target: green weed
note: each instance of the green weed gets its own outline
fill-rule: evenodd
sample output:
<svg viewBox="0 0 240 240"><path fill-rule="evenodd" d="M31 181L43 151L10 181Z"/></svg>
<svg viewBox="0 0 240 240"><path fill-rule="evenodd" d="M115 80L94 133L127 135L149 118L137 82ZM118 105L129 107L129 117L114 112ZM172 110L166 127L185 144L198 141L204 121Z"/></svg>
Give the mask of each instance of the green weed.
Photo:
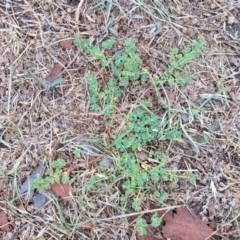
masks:
<svg viewBox="0 0 240 240"><path fill-rule="evenodd" d="M147 233L147 229L148 225L145 219L140 217L136 219L136 229L140 237L141 236L142 236L146 234ZM155 227L155 228L159 227L162 223L162 220L156 213L152 215L151 220L151 226Z"/></svg>
<svg viewBox="0 0 240 240"><path fill-rule="evenodd" d="M137 53L135 44L132 39L126 40L124 49L115 54L113 57L108 57L103 53L107 49L111 49L115 43L115 39L111 39L107 40L102 43L102 50L98 47L94 46L88 39L75 39L74 44L77 46L81 47L84 52L91 55L100 63L102 67L108 67L110 70L110 76L108 81L105 85L100 87L97 78L91 74L86 74L86 81L88 85L89 89L90 97L90 103L93 110L96 110L104 113L105 116L111 116L114 111L114 107L119 100L122 95L123 89L129 86L130 82L131 84L136 85L140 83L144 83L148 75L147 71L141 68L142 61L139 54Z"/></svg>
<svg viewBox="0 0 240 240"><path fill-rule="evenodd" d="M54 161L53 160L52 165L53 173L51 174L49 173L43 178L40 177L36 179L32 184L31 182L31 188L34 189L35 189L40 192L44 192L47 190L49 190L54 182L63 183L68 183L69 181L69 175L68 173L63 171L62 169L64 168L66 164L64 160L62 159L58 159Z"/></svg>
<svg viewBox="0 0 240 240"><path fill-rule="evenodd" d="M153 113L149 113L149 112L141 108L137 108L130 113L127 118L127 130L122 133L118 135L111 145L117 149L121 152L131 149L133 151L140 149L144 145L154 140L172 140L177 138L181 138L182 133L181 133L180 129L175 128L171 130L165 128L165 122L162 122L159 116Z"/></svg>
<svg viewBox="0 0 240 240"><path fill-rule="evenodd" d="M151 225L154 227L159 227L160 226L162 222L162 218L159 217L158 214L157 215L156 213L152 215L151 220Z"/></svg>
<svg viewBox="0 0 240 240"><path fill-rule="evenodd" d="M148 164L137 158L136 152L148 146L155 141L170 141L182 138L182 129L177 122L172 123L171 119L166 117L162 119L156 114L149 110L150 104L146 100L134 105L134 109L129 112L125 119L126 123L125 129L114 137L111 142L106 148L107 152L112 152L115 157L115 166L100 166L101 174L93 176L86 184L85 189L90 192L100 188L105 189L110 187L121 186L121 194L119 200L119 205L123 211L141 211L144 203L149 196L161 205L168 199L168 194L159 190L159 183L169 182L170 183L177 183L178 177L176 172L167 171L167 165L169 161L168 157L162 153L157 151L150 151L147 156L154 160L155 164ZM124 48L111 57L107 56L105 52L113 47L115 43L115 39L109 39L102 43L101 48L93 45L89 40L83 39L76 39L74 42L76 46L81 47L84 52L91 55L96 61L110 73L108 81L103 86L98 78L90 73L86 75L86 82L88 85L91 108L102 113L106 117L112 116L119 101L127 88L130 92L134 87L139 86L144 83L150 74L146 70L142 68L142 61L135 45L132 39L127 39ZM168 68L165 74L161 77L154 75L153 79L157 87L182 85L191 81L191 77L182 74L183 68L197 57L203 50L206 44L204 40L200 40L185 48L181 52L176 47L171 50L169 55ZM146 232L147 222L143 219L139 217L136 221L136 225L139 235L144 235ZM161 218L153 214L152 219L152 226L158 227L161 223ZM186 177L194 184L195 179L193 174L189 173Z"/></svg>
<svg viewBox="0 0 240 240"><path fill-rule="evenodd" d="M169 55L168 68L167 72L163 76L159 78L160 77L155 76L156 83L162 82L161 83L161 85L167 85L171 87L174 86L179 85L183 85L191 82L192 80L191 76L182 73L185 66L196 58L197 58L200 53L202 52L206 45L206 41L202 40L200 40L195 42L190 46L184 47L181 53L178 48L172 48Z"/></svg>
<svg viewBox="0 0 240 240"><path fill-rule="evenodd" d="M109 65L110 59L106 57L103 51L98 48L98 47L93 45L89 39L75 39L74 42L75 46L80 46L83 50L85 52L88 54L90 54L97 60L99 60L102 66L103 67L107 67Z"/></svg>
<svg viewBox="0 0 240 240"><path fill-rule="evenodd" d="M141 218L137 218L136 221L136 228L139 235L142 236L146 234L147 232L146 230L148 225L145 219Z"/></svg>

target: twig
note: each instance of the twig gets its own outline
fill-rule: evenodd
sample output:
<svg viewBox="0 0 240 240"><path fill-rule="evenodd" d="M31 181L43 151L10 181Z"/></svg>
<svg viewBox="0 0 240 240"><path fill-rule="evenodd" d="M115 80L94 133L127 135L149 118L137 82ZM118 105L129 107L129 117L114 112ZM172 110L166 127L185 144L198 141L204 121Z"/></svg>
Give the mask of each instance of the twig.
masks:
<svg viewBox="0 0 240 240"><path fill-rule="evenodd" d="M62 171L66 172L70 172L77 168L81 167L85 167L87 164L87 166L92 164L95 163L102 161L101 157L99 157L97 158L92 160L85 163L80 163L72 167L64 168L64 170Z"/></svg>
<svg viewBox="0 0 240 240"><path fill-rule="evenodd" d="M126 214L115 216L108 218L99 219L95 220L98 222L99 221L107 221L120 218L124 218L134 216L140 215L144 214L149 213L160 211L170 210L173 209L183 207L186 205L180 205L178 206L172 206L170 207L160 208L148 210L137 212Z"/></svg>

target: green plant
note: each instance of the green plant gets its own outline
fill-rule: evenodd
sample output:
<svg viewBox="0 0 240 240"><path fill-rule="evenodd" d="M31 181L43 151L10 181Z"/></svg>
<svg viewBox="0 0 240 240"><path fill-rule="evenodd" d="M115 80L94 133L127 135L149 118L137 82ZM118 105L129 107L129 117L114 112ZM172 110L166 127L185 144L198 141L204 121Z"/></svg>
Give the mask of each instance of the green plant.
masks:
<svg viewBox="0 0 240 240"><path fill-rule="evenodd" d="M35 189L40 192L43 192L51 188L51 186L54 182L63 183L68 183L69 181L69 175L68 173L63 171L62 169L64 168L66 164L64 160L62 159L58 159L52 162L53 173L51 175L50 173L48 174L43 178L40 177L36 179L32 184L31 182L31 189Z"/></svg>
<svg viewBox="0 0 240 240"><path fill-rule="evenodd" d="M194 185L196 184L196 175L195 174L191 172L188 172L184 175L187 177L188 181Z"/></svg>
<svg viewBox="0 0 240 240"><path fill-rule="evenodd" d="M160 226L162 222L162 218L160 218L156 213L152 215L151 220L151 225L154 227L159 227Z"/></svg>
<svg viewBox="0 0 240 240"><path fill-rule="evenodd" d="M192 79L189 75L185 74L181 74L182 71L185 66L192 61L202 52L206 45L206 41L204 40L198 40L200 41L196 41L190 46L188 46L183 48L182 52L180 52L178 48L175 47L171 49L169 56L169 60L167 72L160 78L156 76L155 75L155 79L156 83L161 83L161 85L165 84L171 86L179 85L183 85L192 81Z"/></svg>
<svg viewBox="0 0 240 240"><path fill-rule="evenodd" d="M86 77L86 81L89 86L90 101L91 107L94 110L100 111L101 109L101 107L99 105L99 98L98 100L99 94L99 89L98 82L96 78L96 77L91 74L88 74L84 77Z"/></svg>
<svg viewBox="0 0 240 240"><path fill-rule="evenodd" d="M140 236L142 236L146 234L147 233L147 229L148 225L145 219L141 218L137 218L136 221L136 228L139 235Z"/></svg>
<svg viewBox="0 0 240 240"><path fill-rule="evenodd" d="M82 48L84 52L88 53L86 54L90 54L97 60L99 60L102 66L103 67L107 67L109 65L110 59L106 57L103 51L98 47L93 45L89 39L75 39L74 41L74 45Z"/></svg>
<svg viewBox="0 0 240 240"><path fill-rule="evenodd" d="M84 52L93 56L96 60L100 62L101 66L110 68L110 74L109 79L105 85L100 86L97 78L91 74L87 74L85 77L89 88L91 109L99 111L103 111L104 115L108 116L112 115L114 111L114 107L119 100L122 95L123 88L127 88L131 82L134 85L145 82L148 74L147 71L141 68L142 61L139 54L137 53L135 44L132 39L127 39L125 44L125 48L116 54L112 57L107 57L104 52L107 49L111 49L115 43L115 39L109 39L103 42L102 43L102 50L98 47L92 44L89 39L75 39L74 42L75 45L81 47Z"/></svg>
<svg viewBox="0 0 240 240"><path fill-rule="evenodd" d="M172 140L176 138L182 138L182 133L180 129L176 127L172 129L165 128L165 122L162 122L159 116L153 113L150 113L144 109L140 108L137 108L130 113L127 117L127 127L125 131L118 135L110 146L115 148L122 152L130 149L134 151L138 149L154 140Z"/></svg>
<svg viewBox="0 0 240 240"><path fill-rule="evenodd" d="M73 153L75 158L80 158L81 154L80 150L76 149L75 149Z"/></svg>
<svg viewBox="0 0 240 240"><path fill-rule="evenodd" d="M121 51L116 54L112 59L111 63L112 75L113 77L118 79L119 86L127 87L130 82L133 82L135 85L139 83L139 79L143 84L145 82L148 74L147 71L141 68L142 61L139 54L137 53L137 49L132 39L127 39L125 43L125 48Z"/></svg>
<svg viewBox="0 0 240 240"><path fill-rule="evenodd" d="M109 50L113 48L113 46L116 42L117 41L113 38L111 38L107 40L102 42L102 48L105 49Z"/></svg>
<svg viewBox="0 0 240 240"><path fill-rule="evenodd" d="M128 113L125 119L126 125L123 131L114 136L111 143L106 148L108 152L112 152L115 157L115 166L100 166L101 174L95 175L87 182L85 189L90 192L100 188L104 189L121 185L121 194L119 200L119 204L123 211L140 211L149 197L162 204L168 199L168 193L159 191L159 184L164 182L175 183L179 180L176 172L167 171L167 165L169 161L168 157L162 153L157 151L149 151L148 157L154 160L155 164L147 164L138 159L136 152L146 147L151 143L165 140L170 141L182 138L182 131L178 123L171 120L166 116L163 120L149 109L151 105L148 101L143 100L134 105L133 109ZM109 39L101 43L101 48L93 45L88 39L76 39L74 42L76 46L81 47L84 52L90 55L105 68L109 75L108 81L100 79L90 73L85 76L87 85L88 85L91 108L101 113L107 117L111 117L117 107L119 101L126 91L131 92L131 90L141 86L146 80L150 73L142 68L142 61L135 45L132 39L127 39L124 48L112 56L107 56L107 50L112 49L115 43L115 39ZM185 48L181 52L176 47L170 51L167 71L163 76L159 77L154 75L153 79L157 87L182 85L187 83L192 80L189 76L180 74L184 67L198 56L202 51L206 44L202 39ZM147 222L143 219L139 217L136 221L136 225L139 235L144 235L146 232ZM161 224L161 219L156 215L152 215L152 226L156 227ZM190 173L187 177L192 183L194 177Z"/></svg>

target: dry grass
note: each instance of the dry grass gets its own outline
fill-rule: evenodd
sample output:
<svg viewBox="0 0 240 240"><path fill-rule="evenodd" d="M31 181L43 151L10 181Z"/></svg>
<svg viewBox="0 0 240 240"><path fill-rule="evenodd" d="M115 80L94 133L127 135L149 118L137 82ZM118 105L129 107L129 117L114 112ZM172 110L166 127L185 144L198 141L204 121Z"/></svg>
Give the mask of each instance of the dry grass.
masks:
<svg viewBox="0 0 240 240"><path fill-rule="evenodd" d="M186 204L206 222L216 217L218 239L240 239L239 223L240 161L240 135L239 86L240 78L239 59L240 47L236 29L240 29L238 15L239 7L235 1L153 1L112 1L41 1L37 0L27 1L4 1L0 2L0 38L1 42L0 55L0 157L1 161L0 174L0 206L7 205L7 213L12 226L11 232L1 234L3 239L135 239L134 231L130 237L129 228L134 228L134 222L129 223L118 205L118 187L110 188L106 191L98 190L91 193L85 191L85 185L89 178L100 171L96 165L74 171L71 176L72 196L74 203L70 206L53 196L49 202L39 211L34 211L24 196L19 196L18 188L21 182L43 161L48 165L57 157L63 157L70 165L90 160L103 152L88 152L88 148L83 143L83 139L102 138L107 145L112 135L124 125L122 118L132 108L132 103L125 100L112 122L106 127L101 116L89 109L88 92L84 77L86 72L93 71L100 75L102 70L98 69L91 58L83 54L81 50L73 48L66 51L59 46L60 41L77 37L88 37L98 43L111 34L111 27L117 30L119 45L114 50L120 50L126 38L131 37L135 39L139 51L146 67L152 72L162 75L166 69L165 62L170 49L176 46L181 48L195 39L204 38L208 43L207 49L196 61L187 66L186 71L195 79L192 83L184 87L174 89L177 94L177 100L182 106L182 112L189 114L189 122L181 125L185 132L183 141L153 147L166 152L171 158L170 170L183 171L195 170L197 177L196 186L187 183L186 179L180 179L179 185L170 192L168 207ZM25 75L25 71L29 71L44 80L54 63L60 56L69 61L63 72L64 83L49 91L43 90L40 85ZM180 119L179 111L169 109L172 119ZM77 149L81 149L82 155L80 160L75 159L72 152ZM204 132L209 141L200 144L197 140ZM81 229L82 224L91 222L95 225L90 229ZM15 205L23 203L28 211L19 211ZM135 95L137 101L143 98L145 89ZM236 23L229 24L233 16ZM157 30L161 34L154 35Z"/></svg>

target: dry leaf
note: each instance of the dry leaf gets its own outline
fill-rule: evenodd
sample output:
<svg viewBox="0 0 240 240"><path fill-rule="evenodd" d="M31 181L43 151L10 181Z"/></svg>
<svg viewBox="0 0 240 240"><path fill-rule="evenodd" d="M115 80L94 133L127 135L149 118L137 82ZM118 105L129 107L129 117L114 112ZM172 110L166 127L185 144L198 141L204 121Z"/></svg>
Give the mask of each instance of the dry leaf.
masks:
<svg viewBox="0 0 240 240"><path fill-rule="evenodd" d="M165 224L162 229L163 234L167 238L171 238L175 240L204 240L212 235L213 231L197 216L196 215L192 215L186 207L182 207L184 208L178 208L176 214L172 211L167 212L164 216L160 213L159 213L162 218L165 222Z"/></svg>
<svg viewBox="0 0 240 240"><path fill-rule="evenodd" d="M21 204L17 206L17 208L20 212L24 214L24 213L28 213L24 205L21 203Z"/></svg>
<svg viewBox="0 0 240 240"><path fill-rule="evenodd" d="M209 228L212 228L210 229L215 230L217 226L216 223L215 219L213 219L209 224Z"/></svg>
<svg viewBox="0 0 240 240"><path fill-rule="evenodd" d="M59 196L70 203L72 203L72 200L70 196L70 186L67 184L65 184L61 183L63 184L57 183L56 182L51 186L51 190L58 196Z"/></svg>
<svg viewBox="0 0 240 240"><path fill-rule="evenodd" d="M101 165L108 166L109 167L113 165L113 160L110 158L106 156L103 156L100 162Z"/></svg>
<svg viewBox="0 0 240 240"><path fill-rule="evenodd" d="M10 63L14 62L14 61L16 58L13 54L12 52L7 52L6 57L9 61Z"/></svg>
<svg viewBox="0 0 240 240"><path fill-rule="evenodd" d="M101 122L96 119L93 119L94 124L99 125L100 123Z"/></svg>
<svg viewBox="0 0 240 240"><path fill-rule="evenodd" d="M90 222L85 222L87 223L83 223L81 226L82 229L92 229L93 228L93 224Z"/></svg>
<svg viewBox="0 0 240 240"><path fill-rule="evenodd" d="M152 99L151 92L152 94L151 84L149 83L147 83L144 88L144 94L148 99Z"/></svg>
<svg viewBox="0 0 240 240"><path fill-rule="evenodd" d="M46 78L45 80L49 82L50 82L60 77L61 74L63 69L67 62L67 61L62 58L59 58L57 63L54 64L54 66L47 77Z"/></svg>
<svg viewBox="0 0 240 240"><path fill-rule="evenodd" d="M10 231L10 230L9 226L6 212L2 211L1 213L0 211L0 231Z"/></svg>
<svg viewBox="0 0 240 240"><path fill-rule="evenodd" d="M4 178L0 178L0 190L2 190L4 186L5 179Z"/></svg>
<svg viewBox="0 0 240 240"><path fill-rule="evenodd" d="M148 16L146 12L143 12L144 19L148 21L150 24L151 22L151 18Z"/></svg>
<svg viewBox="0 0 240 240"><path fill-rule="evenodd" d="M207 203L207 208L210 216L216 217L214 216L216 216L216 212L214 204L212 200L210 198Z"/></svg>
<svg viewBox="0 0 240 240"><path fill-rule="evenodd" d="M62 47L68 50L72 48L73 46L72 42L73 44L72 40L63 40L65 41L61 41L60 44Z"/></svg>
<svg viewBox="0 0 240 240"><path fill-rule="evenodd" d="M237 96L234 92L230 92L229 94L231 98L234 102L238 102L238 100Z"/></svg>
<svg viewBox="0 0 240 240"><path fill-rule="evenodd" d="M136 154L137 158L142 161L148 160L148 154L146 152L142 151L137 151Z"/></svg>
<svg viewBox="0 0 240 240"><path fill-rule="evenodd" d="M180 103L181 102L177 102L173 107L174 109L182 111L182 107Z"/></svg>
<svg viewBox="0 0 240 240"><path fill-rule="evenodd" d="M166 93L170 104L173 104L175 100L175 92L173 91L166 90Z"/></svg>

